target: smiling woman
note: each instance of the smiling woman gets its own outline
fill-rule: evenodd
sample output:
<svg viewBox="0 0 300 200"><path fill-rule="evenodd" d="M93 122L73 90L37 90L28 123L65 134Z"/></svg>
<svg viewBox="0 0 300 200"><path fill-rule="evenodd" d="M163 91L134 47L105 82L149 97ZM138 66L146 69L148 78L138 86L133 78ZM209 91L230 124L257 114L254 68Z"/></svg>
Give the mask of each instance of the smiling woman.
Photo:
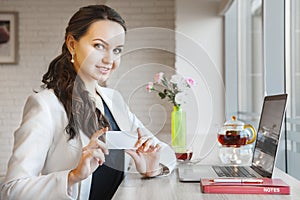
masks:
<svg viewBox="0 0 300 200"><path fill-rule="evenodd" d="M114 70L118 68L122 51L124 45L126 28L124 21L116 11L104 5L93 5L82 8L72 16L66 29L65 41L62 47L62 53L51 62L47 71L42 80L44 84L41 91L30 96L26 103L21 124L14 134L14 147L1 193L1 199L111 199L122 180L129 165L130 156L134 162L139 173L145 177L153 177L168 174L174 169L176 162L175 154L170 147L156 138L129 109L125 102L119 93L112 89L102 87L97 83L106 81ZM137 137L134 149L129 149L125 151L121 149L108 149L104 139L105 134L108 130L115 131L126 131L135 132Z"/></svg>
<svg viewBox="0 0 300 200"><path fill-rule="evenodd" d="M120 62L120 55L122 51L124 45L125 39L125 32L124 28L117 23L112 21L106 20L102 20L93 23L89 28L86 34L77 41L76 41L72 35L67 35L67 45L69 50L74 58L74 66L77 72L80 77L84 81L87 87L89 81L97 80L101 83L105 82L108 78L111 73L119 66Z"/></svg>

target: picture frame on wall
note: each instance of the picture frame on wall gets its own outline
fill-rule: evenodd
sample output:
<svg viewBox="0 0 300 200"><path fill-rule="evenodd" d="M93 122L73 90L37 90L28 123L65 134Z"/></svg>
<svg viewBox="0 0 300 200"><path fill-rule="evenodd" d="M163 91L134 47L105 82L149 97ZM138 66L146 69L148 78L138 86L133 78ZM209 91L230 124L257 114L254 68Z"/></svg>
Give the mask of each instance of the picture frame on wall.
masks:
<svg viewBox="0 0 300 200"><path fill-rule="evenodd" d="M17 12L1 12L0 10L0 64L16 64L17 62L17 46L18 42L17 33L17 21L18 16Z"/></svg>

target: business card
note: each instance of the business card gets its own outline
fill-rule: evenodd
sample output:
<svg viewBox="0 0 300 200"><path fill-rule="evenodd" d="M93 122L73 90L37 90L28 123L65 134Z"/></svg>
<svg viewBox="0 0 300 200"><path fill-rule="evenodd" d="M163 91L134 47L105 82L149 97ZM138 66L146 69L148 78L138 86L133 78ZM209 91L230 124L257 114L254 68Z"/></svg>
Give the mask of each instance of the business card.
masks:
<svg viewBox="0 0 300 200"><path fill-rule="evenodd" d="M106 142L108 149L136 149L134 146L138 140L138 136L137 132L123 131L107 131L106 134Z"/></svg>

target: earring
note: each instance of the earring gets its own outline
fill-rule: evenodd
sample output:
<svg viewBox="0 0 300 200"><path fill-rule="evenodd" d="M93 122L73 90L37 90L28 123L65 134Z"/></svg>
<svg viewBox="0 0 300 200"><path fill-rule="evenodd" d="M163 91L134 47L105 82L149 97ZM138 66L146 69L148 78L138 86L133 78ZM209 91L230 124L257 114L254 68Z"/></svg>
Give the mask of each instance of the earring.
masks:
<svg viewBox="0 0 300 200"><path fill-rule="evenodd" d="M74 63L74 53L72 51L71 56L72 56L71 59L71 63Z"/></svg>

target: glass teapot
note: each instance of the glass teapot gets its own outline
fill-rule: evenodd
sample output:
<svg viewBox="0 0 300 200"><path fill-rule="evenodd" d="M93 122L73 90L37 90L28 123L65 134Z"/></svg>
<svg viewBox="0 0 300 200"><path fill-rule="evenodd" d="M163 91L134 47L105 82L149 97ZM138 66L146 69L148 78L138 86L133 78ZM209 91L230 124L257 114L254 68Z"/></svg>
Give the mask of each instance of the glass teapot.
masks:
<svg viewBox="0 0 300 200"><path fill-rule="evenodd" d="M218 134L218 141L222 146L233 147L238 147L249 144L253 143L256 139L256 135L257 135L256 131L252 125L248 124L245 125L243 122L237 120L235 116L232 116L232 119L224 123L224 125L220 130Z"/></svg>
<svg viewBox="0 0 300 200"><path fill-rule="evenodd" d="M247 164L251 161L253 153L252 150L252 145L248 145L253 143L256 139L256 135L257 135L256 131L253 126L237 120L235 116L232 116L231 120L225 122L223 126L218 133L217 138L218 136L218 141L220 145L220 151L219 156L221 160L224 164Z"/></svg>

